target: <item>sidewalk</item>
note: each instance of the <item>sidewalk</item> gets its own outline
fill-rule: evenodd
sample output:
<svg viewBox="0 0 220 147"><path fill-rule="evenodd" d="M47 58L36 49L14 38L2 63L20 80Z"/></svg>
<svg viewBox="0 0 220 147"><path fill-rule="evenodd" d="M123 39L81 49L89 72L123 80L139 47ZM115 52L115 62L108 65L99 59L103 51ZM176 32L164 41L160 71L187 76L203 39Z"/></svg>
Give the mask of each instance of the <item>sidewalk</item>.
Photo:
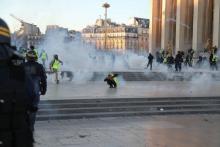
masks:
<svg viewBox="0 0 220 147"><path fill-rule="evenodd" d="M60 121L40 122L36 122L36 132L35 136L36 142L36 147L220 147L220 125L219 127L220 120L220 115L196 115L179 116L175 115L175 116L132 117L130 118L115 118L95 119L73 120Z"/></svg>
<svg viewBox="0 0 220 147"><path fill-rule="evenodd" d="M53 83L48 83L48 90L47 95L43 96L40 100L46 100L69 99L80 99L103 98L131 98L154 97L195 97L216 96L220 96L220 81L211 81L200 79L199 81L185 82L172 81L157 82L153 81L145 82L129 82L121 81L120 86L116 89L112 89L108 88L107 84L103 82L95 82L77 83L71 82L73 83L68 83L68 82L57 85Z"/></svg>

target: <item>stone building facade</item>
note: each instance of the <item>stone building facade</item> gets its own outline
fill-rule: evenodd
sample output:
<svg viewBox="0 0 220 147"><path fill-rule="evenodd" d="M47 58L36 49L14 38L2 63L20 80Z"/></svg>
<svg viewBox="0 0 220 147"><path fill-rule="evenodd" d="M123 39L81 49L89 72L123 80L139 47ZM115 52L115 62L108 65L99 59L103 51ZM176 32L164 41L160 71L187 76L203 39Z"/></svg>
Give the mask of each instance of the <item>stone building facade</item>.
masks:
<svg viewBox="0 0 220 147"><path fill-rule="evenodd" d="M22 20L21 28L17 31L12 34L12 43L13 45L18 47L19 48L28 48L32 45L38 45L42 39L42 35L43 36L40 31L39 27L38 27L35 25L30 23L24 22Z"/></svg>
<svg viewBox="0 0 220 147"><path fill-rule="evenodd" d="M220 47L220 29L219 25L220 17L220 0L151 0L152 7L151 8L151 19L150 28L149 35L150 33L149 40L150 40L149 45L150 51L154 53L160 49L167 49L168 44L173 46L173 51L174 55L177 51L185 51L191 48L199 52L204 50L207 46L207 42L211 43L213 47L214 46Z"/></svg>
<svg viewBox="0 0 220 147"><path fill-rule="evenodd" d="M83 29L82 33L82 37L83 37L85 42L88 43L94 44L97 49L109 50L114 49L122 52L126 50L126 49L136 51L144 51L144 50L148 51L148 36L149 20L145 19L138 18L134 18L134 23L129 25L124 25L126 24L119 25L115 23L111 23L108 19L107 28L104 24L104 20L100 19L96 21L96 25L92 26L89 26Z"/></svg>

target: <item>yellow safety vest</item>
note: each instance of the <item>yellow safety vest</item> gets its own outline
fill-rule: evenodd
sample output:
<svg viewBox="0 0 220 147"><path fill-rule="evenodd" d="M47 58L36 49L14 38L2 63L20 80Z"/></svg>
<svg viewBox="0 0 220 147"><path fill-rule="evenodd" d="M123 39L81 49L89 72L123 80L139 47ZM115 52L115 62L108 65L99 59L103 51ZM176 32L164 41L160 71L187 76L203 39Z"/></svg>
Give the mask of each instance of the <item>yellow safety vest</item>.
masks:
<svg viewBox="0 0 220 147"><path fill-rule="evenodd" d="M53 69L58 70L60 69L61 64L59 60L55 60L52 66Z"/></svg>
<svg viewBox="0 0 220 147"><path fill-rule="evenodd" d="M46 52L43 52L41 56L42 60L46 60L47 59L47 55Z"/></svg>
<svg viewBox="0 0 220 147"><path fill-rule="evenodd" d="M38 52L35 48L34 51L36 55L38 60Z"/></svg>
<svg viewBox="0 0 220 147"><path fill-rule="evenodd" d="M167 64L167 58L164 58L164 59L163 63L166 64Z"/></svg>
<svg viewBox="0 0 220 147"><path fill-rule="evenodd" d="M118 87L119 84L119 79L118 81L117 77L114 77L113 79Z"/></svg>
<svg viewBox="0 0 220 147"><path fill-rule="evenodd" d="M218 56L214 55L212 59L213 62L217 62L218 60Z"/></svg>

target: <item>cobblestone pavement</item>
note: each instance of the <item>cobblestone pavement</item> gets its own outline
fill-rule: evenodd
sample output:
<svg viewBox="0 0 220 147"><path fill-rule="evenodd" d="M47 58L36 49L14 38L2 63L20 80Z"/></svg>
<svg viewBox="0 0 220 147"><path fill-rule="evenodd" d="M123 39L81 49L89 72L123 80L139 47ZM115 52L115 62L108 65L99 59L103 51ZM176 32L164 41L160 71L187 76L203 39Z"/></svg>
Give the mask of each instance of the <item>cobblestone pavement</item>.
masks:
<svg viewBox="0 0 220 147"><path fill-rule="evenodd" d="M36 143L35 147L220 147L220 115L173 115L171 116L159 116L137 117L115 118L84 119L78 120L52 121L36 122L36 131L35 135Z"/></svg>

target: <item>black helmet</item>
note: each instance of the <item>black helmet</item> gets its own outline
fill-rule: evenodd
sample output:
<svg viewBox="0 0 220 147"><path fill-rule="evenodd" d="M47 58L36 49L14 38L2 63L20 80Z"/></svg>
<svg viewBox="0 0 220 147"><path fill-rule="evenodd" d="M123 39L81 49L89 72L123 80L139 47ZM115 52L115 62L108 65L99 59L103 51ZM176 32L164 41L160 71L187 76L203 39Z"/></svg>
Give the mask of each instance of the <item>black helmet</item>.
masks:
<svg viewBox="0 0 220 147"><path fill-rule="evenodd" d="M56 54L55 53L54 58L58 60L58 55Z"/></svg>
<svg viewBox="0 0 220 147"><path fill-rule="evenodd" d="M37 60L37 56L35 52L31 50L32 51L28 51L26 55L27 60L30 61L36 61Z"/></svg>
<svg viewBox="0 0 220 147"><path fill-rule="evenodd" d="M30 47L31 50L34 50L35 48L32 44Z"/></svg>
<svg viewBox="0 0 220 147"><path fill-rule="evenodd" d="M0 44L10 44L11 40L9 27L8 26L3 19L0 18Z"/></svg>

